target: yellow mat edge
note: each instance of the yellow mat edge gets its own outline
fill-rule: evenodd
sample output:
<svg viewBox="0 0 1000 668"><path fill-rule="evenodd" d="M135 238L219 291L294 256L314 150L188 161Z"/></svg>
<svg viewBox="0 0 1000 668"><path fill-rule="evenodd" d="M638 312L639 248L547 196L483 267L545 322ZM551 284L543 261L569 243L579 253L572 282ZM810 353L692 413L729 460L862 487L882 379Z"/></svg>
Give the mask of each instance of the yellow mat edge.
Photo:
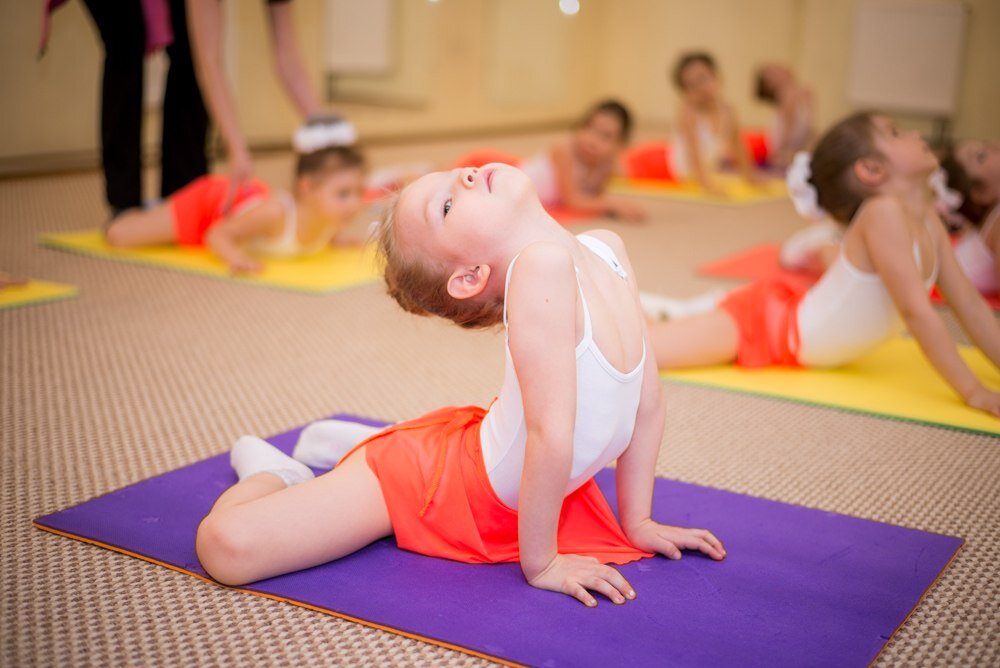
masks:
<svg viewBox="0 0 1000 668"><path fill-rule="evenodd" d="M77 297L80 292L79 287L74 285L49 281L36 280L32 279L29 284L50 286L53 288L61 288L57 291L45 296L24 299L7 303L0 303L0 310L5 310L29 306L40 305L73 298Z"/></svg>
<svg viewBox="0 0 1000 668"><path fill-rule="evenodd" d="M173 264L154 261L125 254L119 255L83 247L59 238L66 234L73 234L74 232L64 233L41 233L38 238L38 243L44 247L117 262L121 262L224 281L231 281L261 287L314 295L327 295L362 286L377 283L377 279L370 279L346 282L330 288L313 288L290 284L282 281L269 280L252 277L225 275L188 267L179 267Z"/></svg>

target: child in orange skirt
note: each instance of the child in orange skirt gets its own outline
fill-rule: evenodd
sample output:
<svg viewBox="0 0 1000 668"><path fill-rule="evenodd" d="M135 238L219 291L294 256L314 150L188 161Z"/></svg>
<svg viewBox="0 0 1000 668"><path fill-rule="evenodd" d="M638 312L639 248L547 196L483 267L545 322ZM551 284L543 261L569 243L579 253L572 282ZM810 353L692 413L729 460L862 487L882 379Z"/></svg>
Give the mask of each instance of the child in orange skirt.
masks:
<svg viewBox="0 0 1000 668"><path fill-rule="evenodd" d="M746 367L778 365L829 367L846 364L903 331L904 323L936 370L969 405L1000 417L1000 394L984 387L963 361L928 295L935 283L973 341L994 364L1000 367L1000 329L993 313L957 263L946 230L937 213L929 176L938 168L937 159L917 133L901 133L890 118L876 113L857 113L838 123L821 138L813 155L798 153L789 172L789 186L798 211L813 218L822 212L846 227L838 254L817 284L793 279L766 279L729 293L711 312L650 326L658 367L668 369L735 362Z"/></svg>
<svg viewBox="0 0 1000 668"><path fill-rule="evenodd" d="M211 175L200 177L172 195L166 202L151 209L130 209L117 216L106 229L105 236L110 245L123 248L172 243L184 246L206 246L234 272L259 272L262 267L257 257L293 257L310 254L322 249L361 210L364 184L363 157L354 149L341 143L354 137L343 137L343 122L337 122L328 132L325 124L307 125L296 134L298 156L293 193L273 192L261 181L252 178L231 193L229 176Z"/></svg>
<svg viewBox="0 0 1000 668"><path fill-rule="evenodd" d="M631 267L620 239L608 230L574 237L547 215L525 173L502 163L428 174L405 188L377 231L389 292L407 312L442 316L465 328L506 327L507 364L503 386L491 407L451 407L381 430L328 420L305 429L292 458L253 436L241 438L230 455L240 482L224 493L198 529L197 550L205 571L226 584L244 583L338 559L392 533L401 549L472 563L519 562L529 584L569 595L592 607L598 593L619 604L636 596L632 587L610 563L623 563L660 553L677 560L683 549L697 549L717 560L726 556L722 544L708 531L663 525L651 518L654 469L664 429L664 402ZM615 518L592 476L616 459L620 522ZM305 464L336 467L316 479Z"/></svg>

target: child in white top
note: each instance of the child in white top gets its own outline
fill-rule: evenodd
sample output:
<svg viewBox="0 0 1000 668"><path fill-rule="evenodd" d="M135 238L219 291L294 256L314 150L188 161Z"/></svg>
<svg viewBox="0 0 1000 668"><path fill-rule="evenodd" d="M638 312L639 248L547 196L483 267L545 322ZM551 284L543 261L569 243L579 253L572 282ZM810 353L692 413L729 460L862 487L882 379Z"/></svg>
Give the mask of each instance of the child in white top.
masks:
<svg viewBox="0 0 1000 668"><path fill-rule="evenodd" d="M917 133L901 133L890 118L876 113L858 113L838 123L823 136L811 158L799 161L798 168L810 171L799 179L812 185L811 201L796 200L797 209L815 214L819 208L847 227L838 257L813 288L788 279L764 280L731 293L711 313L651 326L653 349L660 368L692 367L735 361L742 366L793 365L822 367L846 364L907 327L935 369L969 405L1000 417L1000 394L985 387L962 360L941 319L929 301L929 289L935 282L973 342L1000 368L1000 327L988 306L957 264L947 233L937 213L928 178L938 166L936 158Z"/></svg>
<svg viewBox="0 0 1000 668"><path fill-rule="evenodd" d="M292 257L311 254L323 248L358 214L363 205L364 167L362 155L352 147L343 145L339 124L329 133L320 125L303 127L296 135L299 153L292 193L272 193L266 184L253 178L231 193L231 180L228 176L210 175L199 178L172 195L166 202L149 209L129 209L113 219L105 231L106 240L113 246L124 248L173 243L184 246L206 246L234 272L259 272L262 268L259 257Z"/></svg>
<svg viewBox="0 0 1000 668"><path fill-rule="evenodd" d="M677 560L681 548L696 549L718 560L726 555L721 543L708 531L665 526L650 518L654 470L665 424L662 391L638 301L634 276L620 238L608 231L593 231L577 239L546 214L525 173L502 163L426 175L405 188L378 231L390 294L409 312L439 315L467 328L506 325L507 372L499 400L487 411L477 407L446 408L384 430L368 430L369 437L341 460L339 454L366 433L346 424L341 439L334 424L324 425L325 437L298 444L294 460L260 441L241 439L231 455L241 481L223 494L199 529L196 549L208 573L225 583L238 584L300 569L347 555L377 539L393 534L400 548L468 562L519 562L529 585L564 593L594 607L596 592L619 604L637 595L616 569L601 563L623 563L657 552ZM614 517L590 476L615 458L621 523ZM338 462L335 469L317 478L298 460Z"/></svg>
<svg viewBox="0 0 1000 668"><path fill-rule="evenodd" d="M807 150L814 136L814 100L812 91L797 81L793 73L788 67L778 63L769 63L760 67L757 74L757 96L761 101L775 106L775 116L769 139L768 158L768 165L784 170L791 164L792 158L798 151Z"/></svg>
<svg viewBox="0 0 1000 668"><path fill-rule="evenodd" d="M942 164L948 176L948 186L958 191L964 198L958 212L969 222L969 228L963 232L955 248L956 257L974 285L985 294L1000 294L1000 264L996 261L1000 252L1000 183L1000 142L962 141L942 158Z"/></svg>
<svg viewBox="0 0 1000 668"><path fill-rule="evenodd" d="M673 69L673 82L681 94L677 117L677 128L667 161L674 176L682 180L691 179L708 192L720 195L724 194L713 179L713 174L726 164L734 164L743 178L753 184L759 180L755 173L746 147L741 137L741 129L734 107L723 97L717 68L714 58L706 52L692 52L682 55Z"/></svg>

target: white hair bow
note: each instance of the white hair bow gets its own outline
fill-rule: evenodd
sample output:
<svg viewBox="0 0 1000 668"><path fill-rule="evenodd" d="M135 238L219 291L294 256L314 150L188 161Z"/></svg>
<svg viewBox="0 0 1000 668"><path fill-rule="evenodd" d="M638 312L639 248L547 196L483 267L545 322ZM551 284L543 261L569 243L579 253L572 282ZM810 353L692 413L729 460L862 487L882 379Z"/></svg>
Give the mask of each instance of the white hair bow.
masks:
<svg viewBox="0 0 1000 668"><path fill-rule="evenodd" d="M818 195L815 187L810 183L811 171L811 155L807 152L801 151L796 153L786 175L786 185L794 206L798 214L810 220L820 220L828 217L827 212L818 205Z"/></svg>
<svg viewBox="0 0 1000 668"><path fill-rule="evenodd" d="M297 153L305 154L333 146L344 146L354 144L357 139L357 133L353 125L348 121L339 117L331 117L331 118L304 124L297 129L293 136L293 145Z"/></svg>

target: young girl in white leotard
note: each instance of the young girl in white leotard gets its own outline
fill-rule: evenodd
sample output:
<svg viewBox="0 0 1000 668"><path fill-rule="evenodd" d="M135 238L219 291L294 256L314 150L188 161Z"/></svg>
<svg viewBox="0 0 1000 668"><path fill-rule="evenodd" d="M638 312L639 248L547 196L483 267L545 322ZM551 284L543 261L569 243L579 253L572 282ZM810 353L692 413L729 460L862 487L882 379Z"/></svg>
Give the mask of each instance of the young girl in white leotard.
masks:
<svg viewBox="0 0 1000 668"><path fill-rule="evenodd" d="M993 295L1000 293L1000 262L996 261L1000 253L1000 174L1000 142L962 141L941 160L948 177L948 186L958 191L964 198L959 211L969 223L969 229L964 230L955 247L955 253L959 263L974 285L985 294Z"/></svg>
<svg viewBox="0 0 1000 668"><path fill-rule="evenodd" d="M814 204L846 227L839 255L817 284L810 288L789 279L763 280L729 294L713 312L650 326L656 361L661 368L693 367L734 361L743 366L791 365L826 367L846 364L907 328L937 371L969 405L1000 417L1000 394L985 387L962 360L942 321L929 300L928 290L935 283L976 345L1000 368L1000 327L986 303L958 266L946 231L936 211L927 178L938 166L935 156L916 133L901 133L890 118L876 113L857 113L838 123L821 138L808 165L812 174L807 179L815 188Z"/></svg>
<svg viewBox="0 0 1000 668"><path fill-rule="evenodd" d="M405 188L378 231L390 294L409 312L439 315L467 328L505 325L506 372L500 395L490 408L449 407L381 431L331 421L307 430L291 458L254 437L239 440L231 457L240 481L223 494L198 529L197 552L207 572L226 584L243 583L335 560L390 534L403 549L468 562L519 562L529 585L567 594L592 607L599 593L619 605L637 594L610 563L623 563L657 553L678 559L682 549L697 549L717 560L725 557L723 545L708 531L662 525L651 518L654 469L665 423L662 391L639 306L633 272L619 237L600 229L576 238L547 215L524 172L500 163L426 175ZM620 524L591 478L596 471L615 460ZM303 463L337 466L316 479Z"/></svg>

